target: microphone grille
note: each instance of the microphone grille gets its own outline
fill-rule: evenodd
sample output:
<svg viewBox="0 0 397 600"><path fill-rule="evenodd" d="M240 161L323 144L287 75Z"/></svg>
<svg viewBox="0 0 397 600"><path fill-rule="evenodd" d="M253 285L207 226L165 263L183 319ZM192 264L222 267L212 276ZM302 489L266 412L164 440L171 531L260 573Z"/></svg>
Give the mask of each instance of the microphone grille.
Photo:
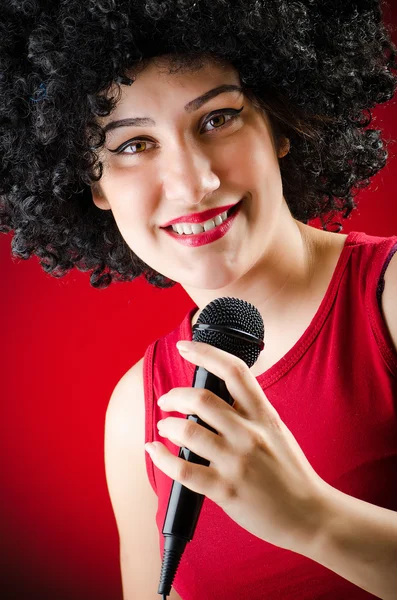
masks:
<svg viewBox="0 0 397 600"><path fill-rule="evenodd" d="M221 297L212 301L201 311L196 324L193 328L193 341L203 342L214 346L238 357L244 361L250 368L257 360L261 351L259 342L263 342L264 334L264 326L262 317L256 307L243 299L231 297ZM229 327L243 332L256 338L257 343L253 343L248 340L240 339L225 332L211 330L210 328L202 330L195 328L199 325L209 325Z"/></svg>

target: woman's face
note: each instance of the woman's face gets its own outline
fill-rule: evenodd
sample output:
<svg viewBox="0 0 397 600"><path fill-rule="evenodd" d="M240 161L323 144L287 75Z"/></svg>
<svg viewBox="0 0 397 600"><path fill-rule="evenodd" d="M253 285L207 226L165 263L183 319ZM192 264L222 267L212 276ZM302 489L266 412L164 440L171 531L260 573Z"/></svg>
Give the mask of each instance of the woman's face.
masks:
<svg viewBox="0 0 397 600"><path fill-rule="evenodd" d="M168 74L164 68L152 61L137 77L132 86L122 86L122 97L113 113L99 122L103 126L130 118L141 121L110 128L100 157L104 167L99 193L93 191L93 202L101 209L111 209L121 234L132 251L155 270L187 288L219 289L229 285L247 273L262 256L280 224L280 210L284 202L277 154L272 138L268 119L238 89L208 94L220 86L241 86L238 74L234 67L210 63L195 73ZM240 210L227 233L215 241L197 246L188 246L169 236L163 227L169 220L214 208L236 204L244 197ZM195 100L206 94L208 99Z"/></svg>

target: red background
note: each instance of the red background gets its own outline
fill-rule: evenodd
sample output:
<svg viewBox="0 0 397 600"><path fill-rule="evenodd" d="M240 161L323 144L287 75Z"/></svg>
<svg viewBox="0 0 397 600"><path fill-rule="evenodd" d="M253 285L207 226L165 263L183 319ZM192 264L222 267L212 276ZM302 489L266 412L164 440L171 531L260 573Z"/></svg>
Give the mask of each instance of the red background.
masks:
<svg viewBox="0 0 397 600"><path fill-rule="evenodd" d="M118 534L106 484L103 451L104 423L107 404L117 381L144 353L148 344L177 326L193 304L179 285L170 290L157 290L140 279L128 284L112 284L107 290L95 290L89 284L88 275L75 270L60 280L45 274L35 257L28 261L11 258L10 246L12 235L0 235L0 262L3 286L0 302L2 341L0 348L0 362L2 366L1 447L0 594L6 600L92 600L122 600L118 547ZM397 234L397 203L395 197L397 118L396 98L375 109L372 127L383 130L386 138L391 139L388 164L357 197L358 208L344 224L343 233L356 230L375 235ZM397 7L385 10L385 22L397 23ZM161 301L165 306L160 315L157 309ZM397 34L392 32L393 41L397 44Z"/></svg>

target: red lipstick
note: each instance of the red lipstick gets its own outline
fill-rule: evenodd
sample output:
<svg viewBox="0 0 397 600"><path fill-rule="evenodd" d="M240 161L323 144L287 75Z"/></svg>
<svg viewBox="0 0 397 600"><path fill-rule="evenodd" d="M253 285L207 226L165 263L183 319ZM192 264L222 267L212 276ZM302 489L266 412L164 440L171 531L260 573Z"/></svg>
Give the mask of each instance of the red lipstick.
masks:
<svg viewBox="0 0 397 600"><path fill-rule="evenodd" d="M214 218L218 215L232 208L236 204L231 204L225 206L219 207L201 212L187 215L177 218L168 222L160 227L165 228L178 223L203 223L208 220Z"/></svg>
<svg viewBox="0 0 397 600"><path fill-rule="evenodd" d="M235 206L226 220L219 225L210 230L195 234L179 234L174 232L172 228L165 229L165 233L183 245L192 247L196 247L216 241L225 235L229 231L241 208L242 200L231 207Z"/></svg>

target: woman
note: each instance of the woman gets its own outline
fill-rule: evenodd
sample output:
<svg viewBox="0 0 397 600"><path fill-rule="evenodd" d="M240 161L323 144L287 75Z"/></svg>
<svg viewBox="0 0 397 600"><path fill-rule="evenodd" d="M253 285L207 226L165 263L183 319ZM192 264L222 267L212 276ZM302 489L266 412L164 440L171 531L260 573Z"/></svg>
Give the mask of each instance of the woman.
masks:
<svg viewBox="0 0 397 600"><path fill-rule="evenodd" d="M186 546L170 598L302 599L396 597L397 499L390 486L397 469L397 424L395 416L397 389L397 239L327 231L339 211L345 219L355 207L353 196L386 164L387 154L379 132L366 128L373 105L389 100L396 90L396 52L384 27L379 3L312 2L286 3L202 1L144 2L90 1L9 6L2 44L2 157L0 218L3 232L14 230L13 253L23 259L37 253L46 272L60 277L74 267L91 271L91 286L106 287L113 281L131 281L142 273L150 284L164 288L180 283L196 304L177 329L155 341L117 384L107 411L105 447L107 480L120 536L121 566L125 599L155 599L164 540L161 531L173 478L206 497L193 540ZM225 296L243 298L257 307L265 323L265 348L251 370L232 356L203 343L179 355L175 343L189 339L200 312L212 299ZM194 366L199 364L224 379L235 401L233 407L191 386ZM188 464L177 456L181 444L211 461L210 467ZM186 414L196 414L218 431L218 435L186 420ZM308 226L309 219L320 216L324 230ZM155 440L156 451L148 456L142 444ZM166 420L158 433L155 426L161 416Z"/></svg>

